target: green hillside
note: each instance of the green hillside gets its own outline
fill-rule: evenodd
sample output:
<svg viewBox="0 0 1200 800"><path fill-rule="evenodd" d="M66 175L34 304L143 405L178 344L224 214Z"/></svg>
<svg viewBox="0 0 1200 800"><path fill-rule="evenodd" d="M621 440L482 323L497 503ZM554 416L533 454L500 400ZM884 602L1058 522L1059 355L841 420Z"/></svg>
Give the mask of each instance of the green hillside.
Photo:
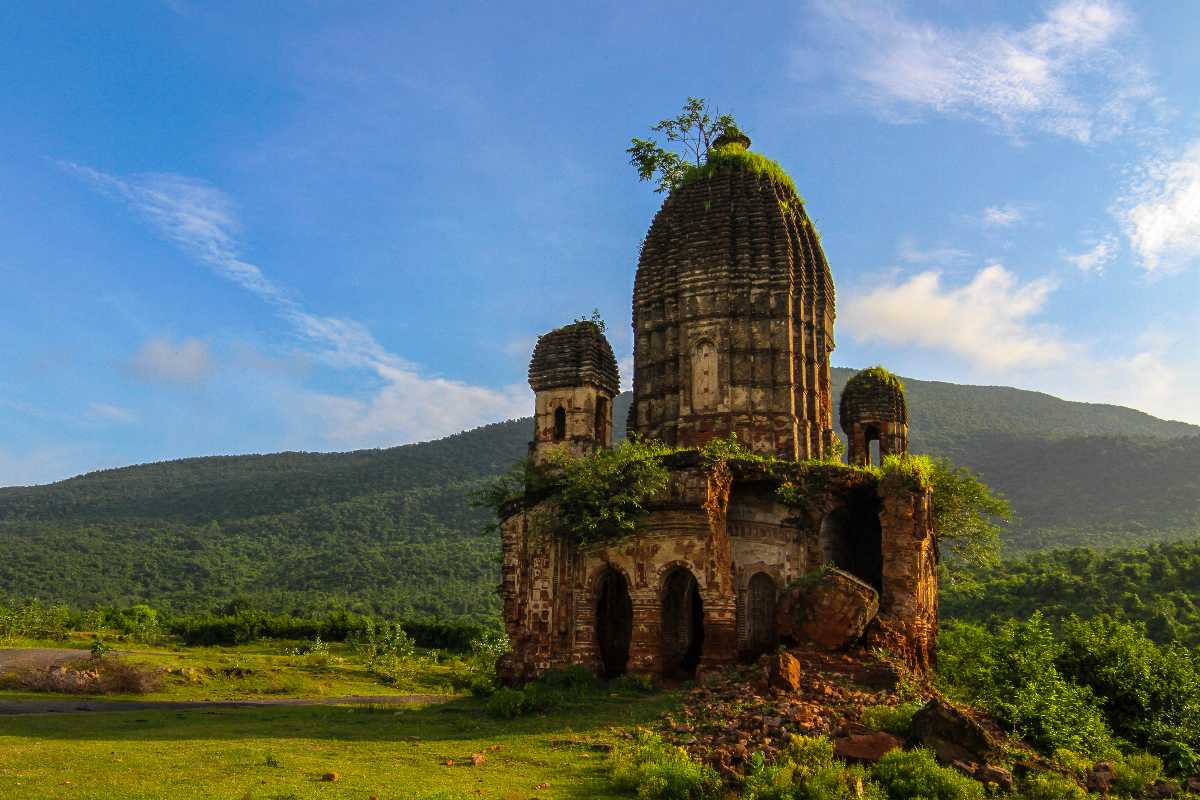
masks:
<svg viewBox="0 0 1200 800"><path fill-rule="evenodd" d="M488 519L467 500L481 483L524 455L532 421L525 419L491 425L434 442L340 454L291 453L190 459L102 471L46 486L0 489L0 593L85 604L147 600L181 609L205 609L240 599L274 608L303 609L338 601L362 610L417 616L483 616L496 611L498 541L484 530ZM1069 544L1130 544L1200 535L1200 427L1162 420L1122 407L1066 402L1043 394L1000 387L975 387L907 379L914 451L946 455L981 472L987 481L1010 497L1020 518L1006 537L1011 551ZM622 433L629 400L626 394L615 405L618 434ZM853 371L834 369L835 395Z"/></svg>

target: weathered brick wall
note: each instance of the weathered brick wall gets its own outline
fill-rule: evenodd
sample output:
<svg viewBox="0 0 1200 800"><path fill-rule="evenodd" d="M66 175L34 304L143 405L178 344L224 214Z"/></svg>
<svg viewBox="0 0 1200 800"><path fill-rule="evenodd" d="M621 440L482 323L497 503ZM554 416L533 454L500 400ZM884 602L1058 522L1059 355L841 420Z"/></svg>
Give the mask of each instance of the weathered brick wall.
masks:
<svg viewBox="0 0 1200 800"><path fill-rule="evenodd" d="M873 645L886 647L920 668L932 665L937 629L936 547L932 532L930 494L892 487L882 494L876 479L867 473L825 469L826 478L812 482L801 509L782 505L775 495L776 482L714 474L695 459L672 467L670 486L653 502L635 534L614 541L578 546L552 528L547 505L514 513L502 524L505 623L515 648L503 664L505 679L520 682L558 665L583 664L600 674L602 666L596 635L596 615L601 577L609 568L624 577L633 611L627 670L657 676L664 673L663 591L669 574L680 567L695 577L703 607L704 644L699 669L716 668L746 654L749 587L754 574L768 574L779 591L822 563L821 522L834 513L875 498L848 518L858 521L839 535L863 537L878 549L879 574L860 576L881 586L880 614L869 634Z"/></svg>
<svg viewBox="0 0 1200 800"><path fill-rule="evenodd" d="M931 491L911 491L897 487L881 490L882 510L880 514L883 536L883 586L880 615L874 636L876 644L894 652L916 667L925 669L935 665L938 622L937 546L933 526Z"/></svg>

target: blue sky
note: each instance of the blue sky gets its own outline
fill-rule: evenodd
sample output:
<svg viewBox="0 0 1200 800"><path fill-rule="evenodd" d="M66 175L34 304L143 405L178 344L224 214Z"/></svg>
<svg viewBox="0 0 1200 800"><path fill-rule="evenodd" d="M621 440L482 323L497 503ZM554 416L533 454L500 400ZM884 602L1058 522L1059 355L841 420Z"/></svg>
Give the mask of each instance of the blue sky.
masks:
<svg viewBox="0 0 1200 800"><path fill-rule="evenodd" d="M0 302L0 485L49 481L101 467L203 454L390 447L530 412L524 369L537 334L599 308L621 359L630 355L629 300L639 244L661 199L625 162L627 141L694 94L712 99L792 174L820 230L839 290L836 366L883 364L911 377L1034 388L1072 399L1125 405L1200 424L1200 4L1090 0L1021 4L884 3L676 4L550 4L229 3L165 2L8 4L0 10Z"/></svg>

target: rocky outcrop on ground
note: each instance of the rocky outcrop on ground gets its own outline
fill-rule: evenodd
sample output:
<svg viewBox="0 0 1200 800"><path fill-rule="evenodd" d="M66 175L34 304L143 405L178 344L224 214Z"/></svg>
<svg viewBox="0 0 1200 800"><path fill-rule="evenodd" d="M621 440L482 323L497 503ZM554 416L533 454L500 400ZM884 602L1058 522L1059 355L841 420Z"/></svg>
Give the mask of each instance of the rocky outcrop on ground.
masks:
<svg viewBox="0 0 1200 800"><path fill-rule="evenodd" d="M992 763L1000 752L1001 733L994 725L947 702L903 668L860 650L837 653L814 644L762 657L758 662L701 677L693 688L685 690L680 708L661 719L664 738L685 748L694 759L708 763L733 783L744 775L755 752L770 763L793 736L825 735L833 741L837 755L850 762L872 763L896 747L927 746L944 762L986 782L1011 787L1013 775ZM913 718L911 735L901 736L863 724L863 709L876 706L895 707L905 702L925 703Z"/></svg>

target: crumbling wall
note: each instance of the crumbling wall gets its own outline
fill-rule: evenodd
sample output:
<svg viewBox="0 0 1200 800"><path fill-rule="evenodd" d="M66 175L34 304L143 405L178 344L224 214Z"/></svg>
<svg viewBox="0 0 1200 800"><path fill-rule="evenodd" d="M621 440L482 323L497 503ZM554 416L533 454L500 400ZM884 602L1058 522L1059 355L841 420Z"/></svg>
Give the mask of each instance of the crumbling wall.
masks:
<svg viewBox="0 0 1200 800"><path fill-rule="evenodd" d="M898 483L880 486L883 569L883 588L879 618L868 634L869 644L889 650L917 669L930 669L935 666L938 617L937 545L933 526L932 495L929 489L911 489Z"/></svg>

